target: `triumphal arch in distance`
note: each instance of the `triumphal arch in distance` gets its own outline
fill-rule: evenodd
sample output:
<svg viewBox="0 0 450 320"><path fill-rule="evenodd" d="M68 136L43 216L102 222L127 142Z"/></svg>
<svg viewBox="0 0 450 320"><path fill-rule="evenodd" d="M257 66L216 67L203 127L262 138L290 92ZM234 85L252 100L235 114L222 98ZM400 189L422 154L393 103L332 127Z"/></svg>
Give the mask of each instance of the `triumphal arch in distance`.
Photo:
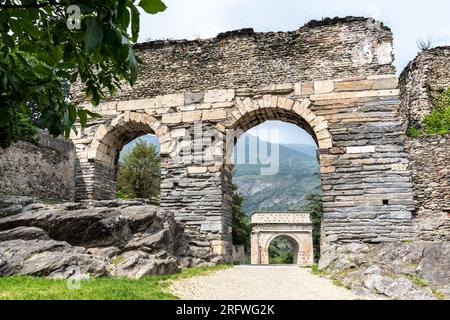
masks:
<svg viewBox="0 0 450 320"><path fill-rule="evenodd" d="M270 263L269 258L269 247L272 241L278 238L286 239L291 245L293 249L293 263L299 265L305 266L314 264L313 243L312 235L313 229L309 214L305 213L289 212L291 213L272 212L270 213L254 213L251 218L252 229L251 238L251 264L259 264L266 265Z"/></svg>

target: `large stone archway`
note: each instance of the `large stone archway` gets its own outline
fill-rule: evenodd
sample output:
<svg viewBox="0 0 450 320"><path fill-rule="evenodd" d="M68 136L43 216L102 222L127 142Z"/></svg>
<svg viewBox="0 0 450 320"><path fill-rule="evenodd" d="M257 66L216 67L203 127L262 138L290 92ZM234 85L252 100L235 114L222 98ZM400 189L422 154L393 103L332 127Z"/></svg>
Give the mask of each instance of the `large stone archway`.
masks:
<svg viewBox="0 0 450 320"><path fill-rule="evenodd" d="M120 145L139 132L158 134L165 158L162 170L160 206L174 212L176 219L206 236L218 254L228 258L231 254L231 167L228 160L229 151L238 135L265 120L280 120L294 123L304 128L317 141L322 185L324 213L322 229L323 244L342 243L358 241L374 243L412 239L412 215L414 206L408 161L404 146L405 136L399 112L399 97L398 82L392 62L392 33L385 27L378 30L368 28L365 19L351 18L312 23L292 33L259 34L248 31L227 34L211 40L176 42L157 42L138 46L137 50L144 62L136 87L125 89L96 108L83 101L79 104L101 114L103 118L94 120L72 137L76 145L77 157L77 198L85 200L108 198L114 186L110 178L115 169L115 155ZM369 50L371 55L358 55ZM328 34L326 41L319 35ZM300 48L296 39L302 39Z"/></svg>
<svg viewBox="0 0 450 320"><path fill-rule="evenodd" d="M251 244L251 263L265 265L269 264L269 247L272 241L279 237L283 237L290 242L294 250L294 264L303 265L310 265L314 263L314 259L312 233L312 225L308 213L293 213L253 213L251 221L252 225Z"/></svg>

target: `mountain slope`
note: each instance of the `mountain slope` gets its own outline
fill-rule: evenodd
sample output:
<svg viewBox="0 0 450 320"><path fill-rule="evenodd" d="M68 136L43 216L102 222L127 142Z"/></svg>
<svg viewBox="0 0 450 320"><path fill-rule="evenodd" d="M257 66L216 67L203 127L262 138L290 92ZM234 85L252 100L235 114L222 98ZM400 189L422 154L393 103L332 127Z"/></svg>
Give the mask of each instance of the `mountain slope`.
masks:
<svg viewBox="0 0 450 320"><path fill-rule="evenodd" d="M306 196L311 193L317 193L320 188L320 179L318 162L315 156L315 147L308 145L284 145L270 144L268 149L279 148L279 171L274 175L261 175L261 168L266 167L259 162L256 164L248 164L236 163L233 173L233 183L238 186L238 189L245 198L243 205L244 212L249 215L256 211L286 211L298 208L306 204ZM248 151L248 142L246 141L246 146Z"/></svg>

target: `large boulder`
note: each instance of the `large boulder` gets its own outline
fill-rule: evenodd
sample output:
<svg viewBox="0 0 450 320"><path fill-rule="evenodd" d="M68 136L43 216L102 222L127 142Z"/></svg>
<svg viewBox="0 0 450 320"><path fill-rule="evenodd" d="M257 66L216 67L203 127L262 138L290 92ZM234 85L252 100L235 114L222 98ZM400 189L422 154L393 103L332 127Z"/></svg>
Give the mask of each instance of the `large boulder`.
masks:
<svg viewBox="0 0 450 320"><path fill-rule="evenodd" d="M0 242L5 241L20 239L21 240L51 240L47 233L43 230L39 228L31 227L19 227L13 229L0 232Z"/></svg>
<svg viewBox="0 0 450 320"><path fill-rule="evenodd" d="M6 217L14 215L21 213L24 207L32 203L33 202L33 198L29 197L19 196L7 197L3 196L1 197L0 198L0 218Z"/></svg>
<svg viewBox="0 0 450 320"><path fill-rule="evenodd" d="M436 298L429 289L425 290L419 288L415 285L409 280L402 277L397 279L393 279L388 277L374 274L370 274L364 281L364 286L369 289L373 290L377 293L381 294L396 300L436 300Z"/></svg>
<svg viewBox="0 0 450 320"><path fill-rule="evenodd" d="M113 272L115 276L133 278L137 279L149 275L158 275L177 273L180 269L176 259L163 252L155 255L152 255L142 251L129 251L118 257L119 262L114 267Z"/></svg>
<svg viewBox="0 0 450 320"><path fill-rule="evenodd" d="M417 273L422 277L430 284L436 286L442 286L446 285L450 287L450 242L443 242L441 243L435 243L432 245L426 246L423 253L423 258L418 264Z"/></svg>
<svg viewBox="0 0 450 320"><path fill-rule="evenodd" d="M85 249L70 246L68 243L54 240L12 240L8 241L0 242L0 255L5 262L0 268L0 275L25 275L40 276L63 277L69 277L75 270L83 274L89 274L95 276L101 276L108 275L107 264L103 261L85 253Z"/></svg>
<svg viewBox="0 0 450 320"><path fill-rule="evenodd" d="M173 213L151 205L147 205L144 201L132 201L118 200L96 201L91 204L81 203L65 203L54 205L45 205L24 199L20 205L20 212L0 218L0 275L23 275L46 276L61 278L71 277L74 272L96 276L121 276L137 278L147 275L172 273L176 272L182 267L211 264L217 261L209 242L195 229L187 229L174 219ZM8 203L16 204L17 200Z"/></svg>
<svg viewBox="0 0 450 320"><path fill-rule="evenodd" d="M26 212L13 216L0 219L0 231L8 230L20 227L33 227L45 230L52 239L64 241L77 246L91 247L108 246L112 245L119 246L123 246L132 237L133 233L151 228L157 230L162 228L165 221L172 217L168 214L158 214L158 208L153 206L148 206L144 207L116 208L89 208L73 210L65 210L59 207L36 211Z"/></svg>

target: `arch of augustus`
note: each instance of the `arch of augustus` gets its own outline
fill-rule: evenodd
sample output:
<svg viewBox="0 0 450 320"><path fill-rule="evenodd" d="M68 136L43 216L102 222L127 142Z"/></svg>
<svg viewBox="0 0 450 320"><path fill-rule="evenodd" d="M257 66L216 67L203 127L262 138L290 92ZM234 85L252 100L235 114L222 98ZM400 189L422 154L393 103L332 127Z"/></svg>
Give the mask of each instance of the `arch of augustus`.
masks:
<svg viewBox="0 0 450 320"><path fill-rule="evenodd" d="M249 29L222 34L213 39L188 41L156 41L135 46L142 63L139 80L133 88L127 88L95 107L80 99L79 105L102 114L102 119L94 119L72 136L77 152L76 175L76 200L109 199L114 197L118 154L124 144L143 134L154 133L161 142L161 183L160 206L174 212L176 218L190 228L206 235L218 255L230 257L232 241L231 218L232 185L229 152L238 136L247 130L267 120L280 120L296 124L305 129L317 141L324 204L323 231L323 244L359 241L375 243L409 239L412 235L412 213L414 209L411 180L403 142L405 137L399 112L399 97L398 82L393 64L392 33L388 28L364 18L346 18L311 22L297 31L280 33L256 33ZM303 253L298 256L299 262L309 261L312 252Z"/></svg>
<svg viewBox="0 0 450 320"><path fill-rule="evenodd" d="M251 220L252 227L251 242L251 264L261 264L265 265L269 264L269 247L272 241L277 238L283 238L289 241L293 249L294 264L303 265L311 265L314 263L313 242L312 234L313 230L311 221L308 213L302 213L293 212L289 213L253 213Z"/></svg>

